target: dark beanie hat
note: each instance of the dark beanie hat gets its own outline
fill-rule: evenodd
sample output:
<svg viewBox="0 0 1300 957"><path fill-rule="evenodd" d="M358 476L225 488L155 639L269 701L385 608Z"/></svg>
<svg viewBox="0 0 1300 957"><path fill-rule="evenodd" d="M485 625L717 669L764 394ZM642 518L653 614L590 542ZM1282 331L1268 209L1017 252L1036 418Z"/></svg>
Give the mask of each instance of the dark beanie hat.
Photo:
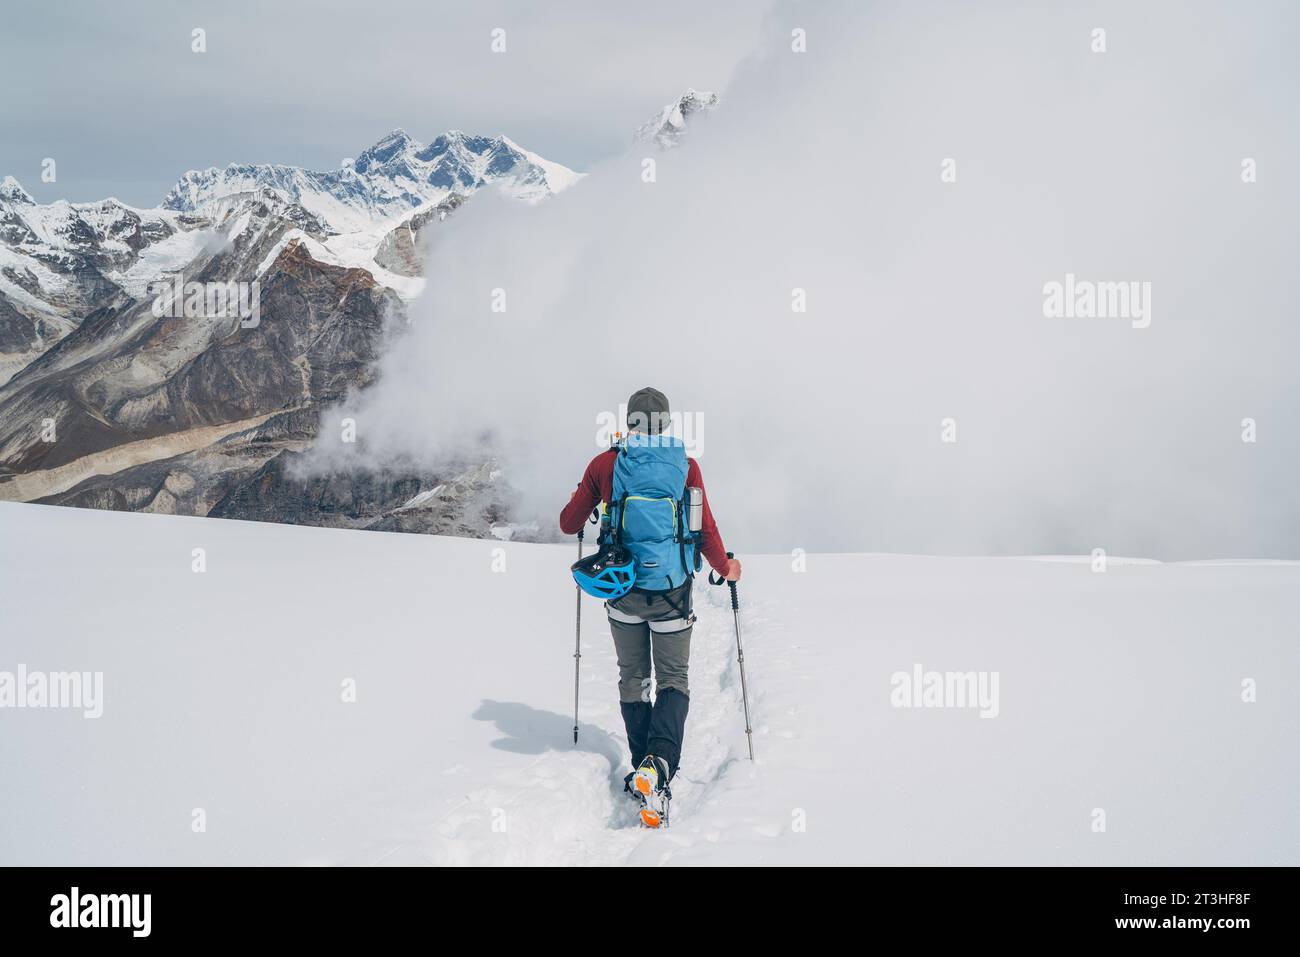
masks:
<svg viewBox="0 0 1300 957"><path fill-rule="evenodd" d="M642 431L648 434L660 434L669 426L669 403L667 397L661 392L653 388L647 387L639 390L630 397L627 404L627 421L630 430Z"/></svg>

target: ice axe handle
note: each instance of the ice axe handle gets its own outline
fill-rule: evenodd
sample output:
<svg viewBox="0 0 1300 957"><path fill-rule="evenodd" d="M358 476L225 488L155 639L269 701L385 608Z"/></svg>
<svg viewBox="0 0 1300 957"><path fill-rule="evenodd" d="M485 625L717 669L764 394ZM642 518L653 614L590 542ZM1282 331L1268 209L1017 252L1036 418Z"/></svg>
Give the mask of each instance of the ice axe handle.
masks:
<svg viewBox="0 0 1300 957"><path fill-rule="evenodd" d="M715 576L714 572L710 571L708 578L709 583L713 585L720 585L725 584L729 586L731 595L731 600L733 611L738 611L738 604L737 583L734 581L729 581L723 576ZM728 551L726 554L728 559L734 559L734 553Z"/></svg>

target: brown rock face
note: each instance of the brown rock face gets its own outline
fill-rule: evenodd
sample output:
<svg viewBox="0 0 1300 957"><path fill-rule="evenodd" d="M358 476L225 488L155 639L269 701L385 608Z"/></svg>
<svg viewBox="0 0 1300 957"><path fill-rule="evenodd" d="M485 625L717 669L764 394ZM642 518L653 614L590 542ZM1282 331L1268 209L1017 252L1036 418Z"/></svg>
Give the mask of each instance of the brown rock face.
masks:
<svg viewBox="0 0 1300 957"><path fill-rule="evenodd" d="M149 302L95 315L0 390L0 469L18 473L50 468L114 446L198 427L238 421L265 414L330 404L370 381L388 320L402 309L399 300L363 270L338 268L312 259L303 245L291 241L261 278L258 323L250 328L238 319L154 318ZM214 256L194 274L196 281L224 281L258 253L259 248ZM55 442L42 441L43 424L54 423ZM254 246L273 246L270 235Z"/></svg>

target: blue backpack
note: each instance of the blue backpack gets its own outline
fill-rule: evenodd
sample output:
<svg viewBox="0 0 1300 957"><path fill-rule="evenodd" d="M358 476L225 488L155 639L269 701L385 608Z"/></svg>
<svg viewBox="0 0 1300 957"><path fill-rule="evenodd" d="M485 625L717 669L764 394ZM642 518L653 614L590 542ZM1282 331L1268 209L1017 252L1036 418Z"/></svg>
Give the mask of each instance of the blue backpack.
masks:
<svg viewBox="0 0 1300 957"><path fill-rule="evenodd" d="M686 496L688 462L683 442L677 437L631 432L619 446L613 474L612 500L609 504L610 532L612 542L627 551L635 560L635 588L644 591L665 591L679 587L700 569L698 533L689 532Z"/></svg>

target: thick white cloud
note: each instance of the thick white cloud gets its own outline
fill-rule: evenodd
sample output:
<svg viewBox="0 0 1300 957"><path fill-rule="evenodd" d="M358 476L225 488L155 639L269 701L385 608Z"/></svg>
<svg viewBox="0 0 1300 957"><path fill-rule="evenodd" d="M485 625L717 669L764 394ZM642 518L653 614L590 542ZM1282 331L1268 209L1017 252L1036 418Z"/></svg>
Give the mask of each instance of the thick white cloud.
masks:
<svg viewBox="0 0 1300 957"><path fill-rule="evenodd" d="M1053 5L830 5L780 7L727 91L721 110L677 151L658 155L658 182L640 181L642 150L598 167L577 189L531 209L478 196L438 232L413 329L385 361L380 382L355 408L372 458L411 455L430 461L492 441L505 455L522 511L550 525L590 455L597 416L648 383L705 420L703 468L725 537L737 551L782 549L1033 553L1090 550L1157 557L1296 556L1300 537L1297 282L1296 112L1285 103L1300 71L1286 41L1298 25L1292 8L1167 3L1066 10ZM1139 330L1123 319L1045 319L1042 286L1069 273L1091 280L1152 283L1152 325ZM1260 182L1242 184L1239 162L1256 157ZM791 28L807 29L808 53L790 52ZM1090 30L1107 29L1108 53L1090 52ZM1240 442L1240 421L1258 420L1258 443ZM808 313L791 313L792 288L807 289ZM940 443L941 420L956 419L957 444ZM940 182L943 158L957 160L957 182ZM494 288L506 289L507 313L489 311Z"/></svg>

